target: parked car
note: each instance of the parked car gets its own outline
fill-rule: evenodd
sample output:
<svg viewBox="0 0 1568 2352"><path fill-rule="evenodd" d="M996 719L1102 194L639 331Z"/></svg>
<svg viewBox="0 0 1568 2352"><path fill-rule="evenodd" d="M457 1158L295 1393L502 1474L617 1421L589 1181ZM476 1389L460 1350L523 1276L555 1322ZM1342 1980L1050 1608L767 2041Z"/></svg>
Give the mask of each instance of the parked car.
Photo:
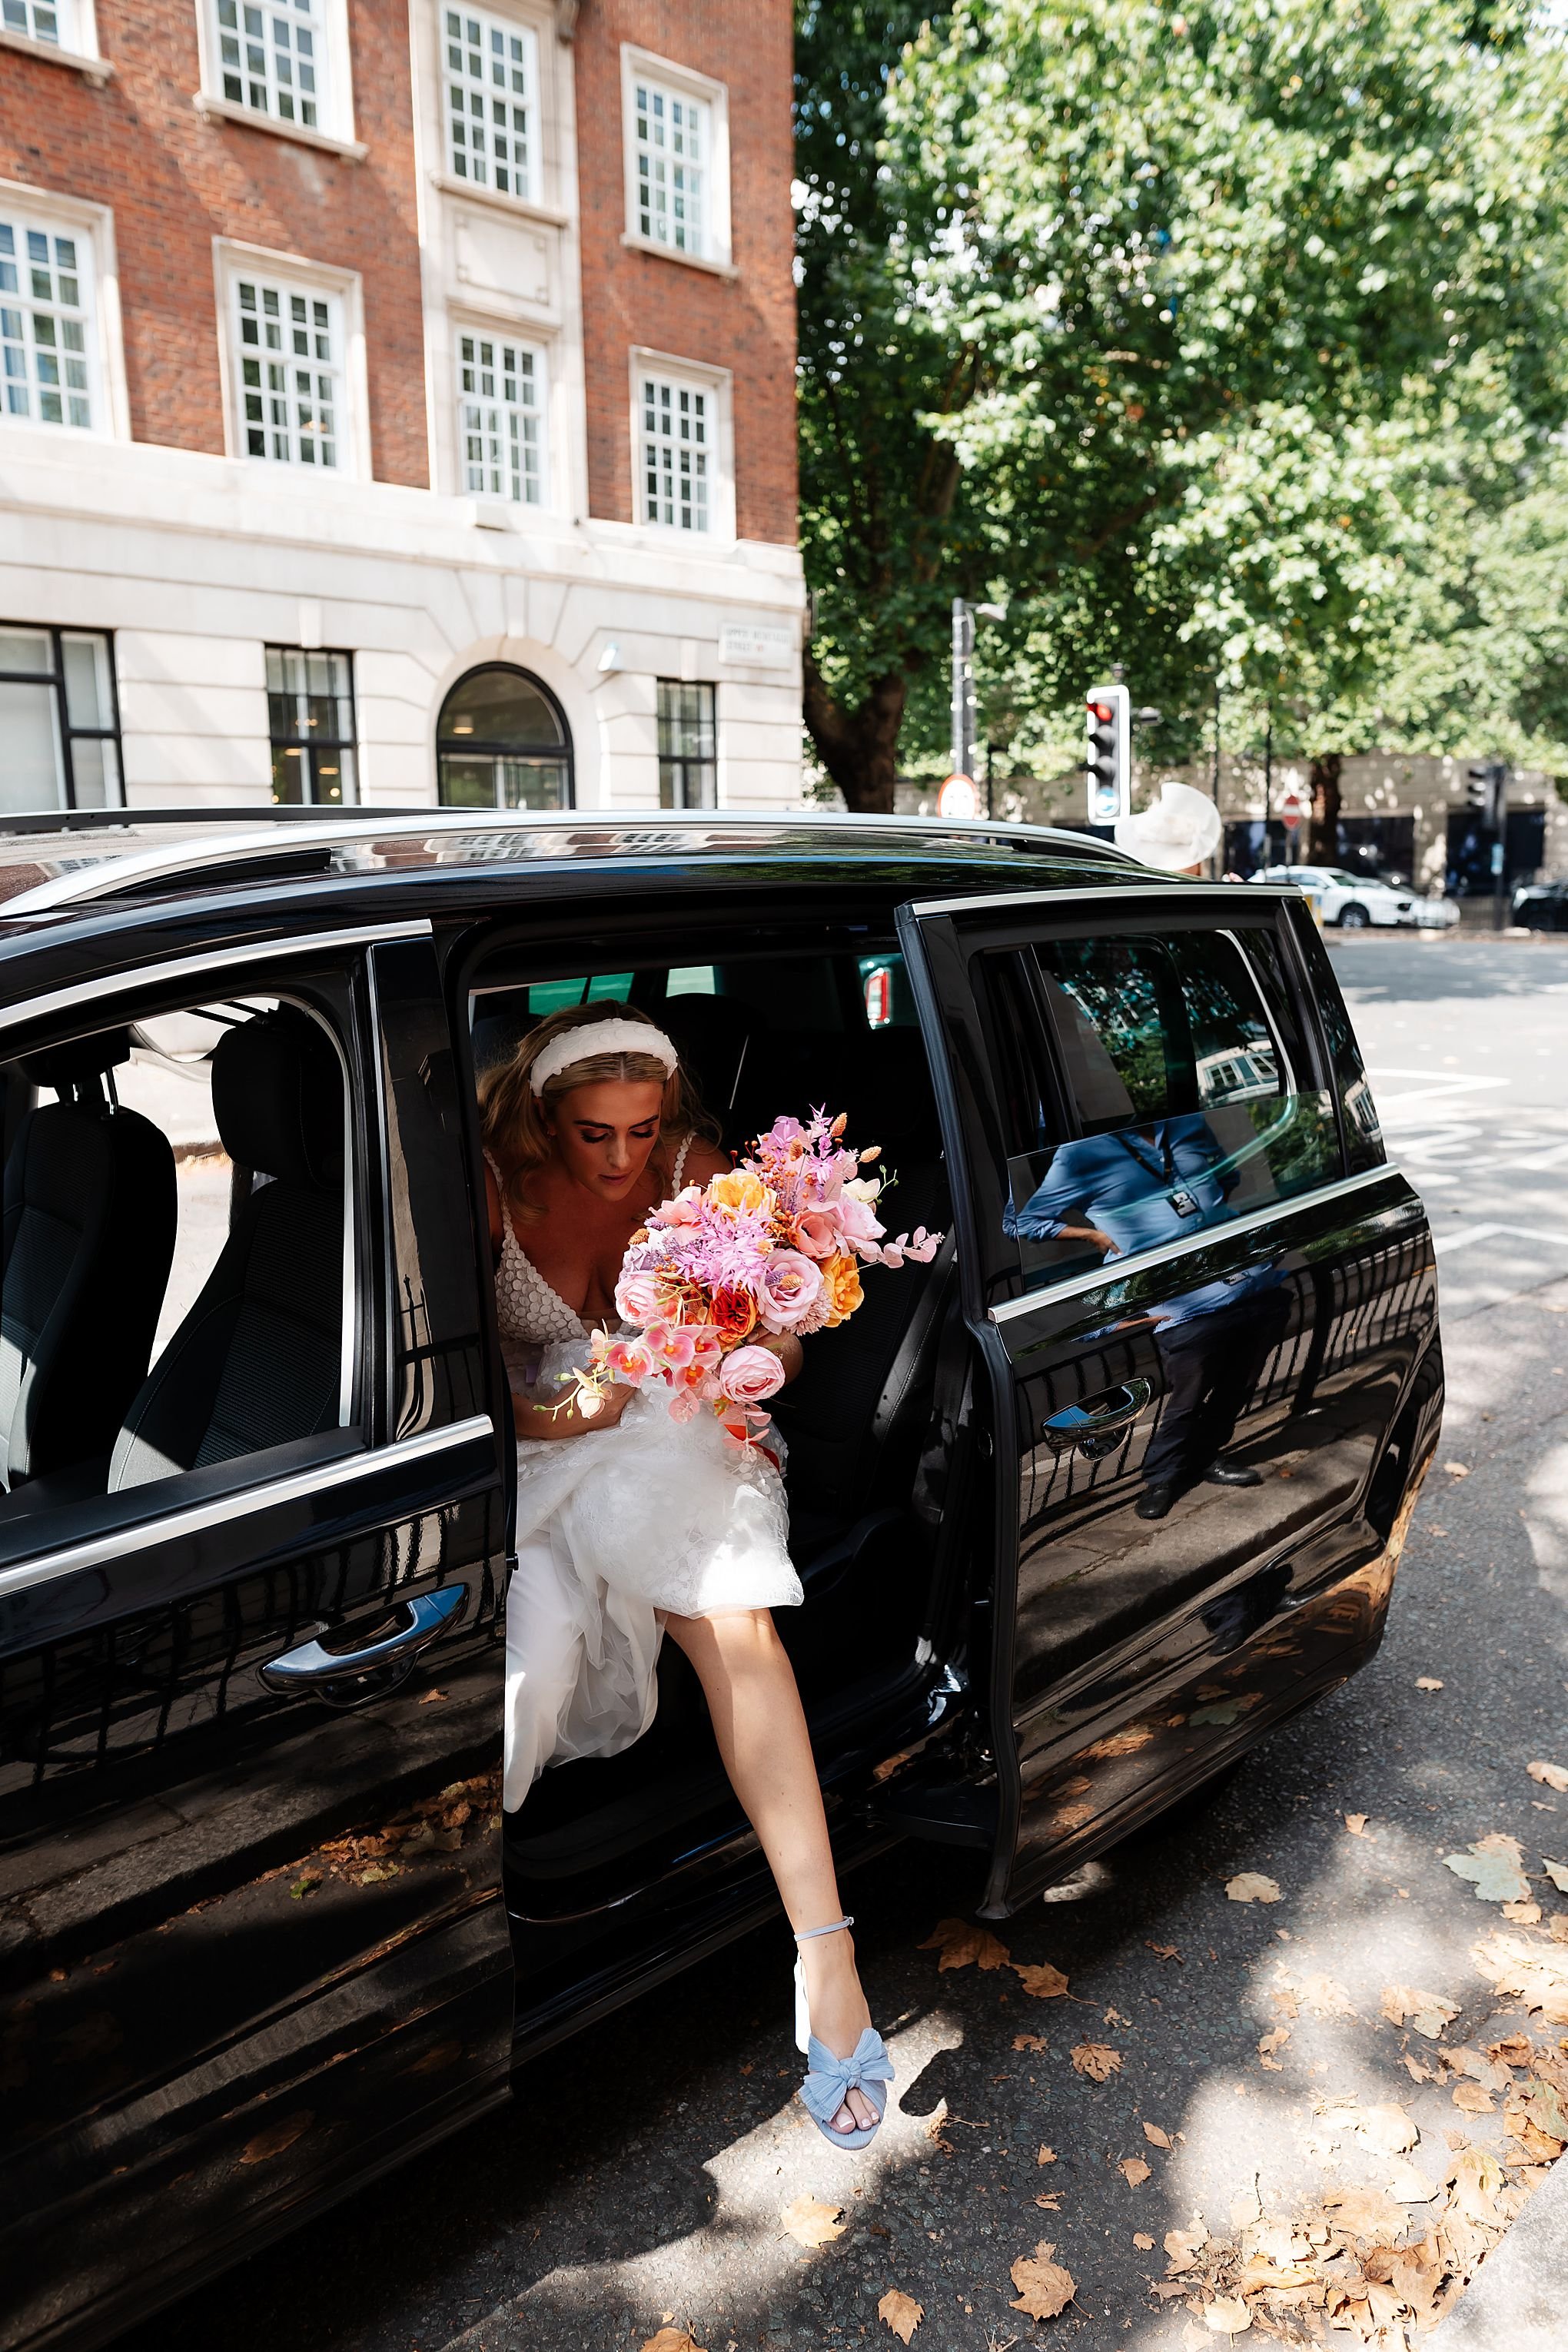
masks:
<svg viewBox="0 0 1568 2352"><path fill-rule="evenodd" d="M1513 892L1511 905L1511 919L1515 925L1541 931L1557 931L1568 929L1568 881L1554 880L1521 887Z"/></svg>
<svg viewBox="0 0 1568 2352"><path fill-rule="evenodd" d="M9 819L0 850L5 1356L0 1366L0 2344L89 2348L515 2091L532 2055L777 1913L773 1886L724 1780L691 1670L667 1647L656 1724L629 1753L554 1768L511 1815L500 1807L504 1611L515 1464L483 1205L475 1078L558 1003L625 996L674 1034L733 1146L780 1112L826 1101L885 1150L899 1223L947 1233L934 1262L879 1282L779 1402L805 1608L783 1612L846 1872L902 1839L969 1849L980 1913L997 1919L1215 1776L1373 1654L1442 1403L1433 1245L1420 1199L1386 1156L1342 999L1300 894L1157 877L1090 838L1018 826L669 813L488 816L349 811L301 820Z"/></svg>
<svg viewBox="0 0 1568 2352"><path fill-rule="evenodd" d="M1265 868L1254 878L1268 885L1293 884L1316 903L1322 923L1346 929L1404 926L1447 929L1461 919L1456 900L1425 895L1388 878L1329 866L1283 866Z"/></svg>

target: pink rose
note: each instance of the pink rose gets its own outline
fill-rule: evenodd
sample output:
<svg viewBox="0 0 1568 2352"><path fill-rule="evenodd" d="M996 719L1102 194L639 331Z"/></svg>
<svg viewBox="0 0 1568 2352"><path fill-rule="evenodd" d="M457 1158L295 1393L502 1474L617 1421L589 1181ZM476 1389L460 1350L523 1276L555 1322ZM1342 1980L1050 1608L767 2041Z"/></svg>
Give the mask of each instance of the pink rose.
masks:
<svg viewBox="0 0 1568 2352"><path fill-rule="evenodd" d="M839 1231L837 1220L831 1212L817 1207L802 1212L796 1221L800 1247L803 1253L814 1259L824 1259L836 1254L840 1245Z"/></svg>
<svg viewBox="0 0 1568 2352"><path fill-rule="evenodd" d="M885 1231L867 1202L850 1194L843 1194L835 1203L835 1213L841 1233L851 1245L863 1241L875 1241Z"/></svg>
<svg viewBox="0 0 1568 2352"><path fill-rule="evenodd" d="M636 1325L647 1325L658 1320L661 1307L660 1284L658 1276L650 1271L624 1274L617 1282L616 1292L616 1308L624 1321Z"/></svg>
<svg viewBox="0 0 1568 2352"><path fill-rule="evenodd" d="M662 1204L649 1218L649 1223L668 1228L692 1228L700 1224L702 1196L700 1187L689 1186L672 1200Z"/></svg>
<svg viewBox="0 0 1568 2352"><path fill-rule="evenodd" d="M744 1346L732 1351L723 1363L719 1378L723 1393L731 1402L744 1408L759 1405L767 1398L776 1393L784 1382L784 1370L778 1358L770 1350L757 1346Z"/></svg>
<svg viewBox="0 0 1568 2352"><path fill-rule="evenodd" d="M786 1249L774 1251L764 1263L762 1275L763 1315L769 1326L779 1330L792 1330L811 1310L822 1292L822 1276L816 1265L799 1251Z"/></svg>

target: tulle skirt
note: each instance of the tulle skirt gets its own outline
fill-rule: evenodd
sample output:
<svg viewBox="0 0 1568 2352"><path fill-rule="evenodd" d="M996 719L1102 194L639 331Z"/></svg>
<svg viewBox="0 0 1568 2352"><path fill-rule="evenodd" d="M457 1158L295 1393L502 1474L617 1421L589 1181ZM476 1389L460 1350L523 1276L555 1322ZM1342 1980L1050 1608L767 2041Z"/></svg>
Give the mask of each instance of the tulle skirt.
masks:
<svg viewBox="0 0 1568 2352"><path fill-rule="evenodd" d="M564 1438L518 1441L517 1567L508 1591L504 1806L515 1810L546 1764L623 1751L643 1735L654 1718L663 1613L695 1616L798 1604L804 1596L787 1550L787 1507L780 1471L760 1450L737 1448L707 1408L685 1424L670 1420L661 1391L637 1393L615 1426ZM554 1393L552 1377L585 1358L586 1342L547 1346L533 1379L539 1394Z"/></svg>

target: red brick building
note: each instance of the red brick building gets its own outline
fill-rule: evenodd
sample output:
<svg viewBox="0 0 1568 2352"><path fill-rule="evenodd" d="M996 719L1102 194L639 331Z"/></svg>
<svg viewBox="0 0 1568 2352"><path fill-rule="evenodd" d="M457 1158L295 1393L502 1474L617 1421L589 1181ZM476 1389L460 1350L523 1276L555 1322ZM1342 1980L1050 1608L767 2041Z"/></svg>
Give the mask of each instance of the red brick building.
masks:
<svg viewBox="0 0 1568 2352"><path fill-rule="evenodd" d="M20 713L20 755L0 776L0 805L128 798L447 800L473 804L772 803L798 796L800 575L795 553L789 0L0 0L0 692Z"/></svg>

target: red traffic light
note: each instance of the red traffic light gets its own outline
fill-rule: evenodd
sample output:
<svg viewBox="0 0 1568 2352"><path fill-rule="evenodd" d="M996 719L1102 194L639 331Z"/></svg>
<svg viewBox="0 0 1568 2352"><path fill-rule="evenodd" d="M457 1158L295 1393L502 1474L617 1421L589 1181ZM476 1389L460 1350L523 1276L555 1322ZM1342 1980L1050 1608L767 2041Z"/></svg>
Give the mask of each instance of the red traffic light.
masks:
<svg viewBox="0 0 1568 2352"><path fill-rule="evenodd" d="M1092 719L1100 724L1109 724L1113 719L1113 709L1110 704L1102 700L1090 700L1088 704L1089 714Z"/></svg>

